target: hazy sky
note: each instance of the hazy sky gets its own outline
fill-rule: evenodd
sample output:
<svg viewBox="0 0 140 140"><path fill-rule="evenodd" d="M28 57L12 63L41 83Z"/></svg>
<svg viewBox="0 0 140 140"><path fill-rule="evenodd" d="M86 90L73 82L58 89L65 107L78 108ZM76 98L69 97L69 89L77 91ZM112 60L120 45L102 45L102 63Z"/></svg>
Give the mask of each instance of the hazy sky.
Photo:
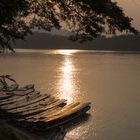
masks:
<svg viewBox="0 0 140 140"><path fill-rule="evenodd" d="M134 27L140 31L140 0L115 0L113 1L117 1L120 7L121 6L124 10L124 11L126 14L128 16L134 19L133 20L132 22ZM62 30L63 31L58 31L54 30L53 29L52 34L56 34L67 35L67 32Z"/></svg>
<svg viewBox="0 0 140 140"><path fill-rule="evenodd" d="M119 4L125 11L126 14L134 19L133 24L140 32L140 0L116 0Z"/></svg>

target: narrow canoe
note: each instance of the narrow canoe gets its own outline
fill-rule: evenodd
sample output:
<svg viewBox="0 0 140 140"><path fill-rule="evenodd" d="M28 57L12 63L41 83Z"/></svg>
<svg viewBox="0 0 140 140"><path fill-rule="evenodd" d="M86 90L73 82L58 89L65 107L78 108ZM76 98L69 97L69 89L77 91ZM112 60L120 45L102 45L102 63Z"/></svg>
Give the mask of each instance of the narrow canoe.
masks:
<svg viewBox="0 0 140 140"><path fill-rule="evenodd" d="M44 130L52 129L53 128L61 125L73 120L74 119L78 117L87 112L90 108L90 103L80 103L76 105L76 104L67 105L70 107L65 106L67 107L65 107L60 111L57 111L62 113L58 114L60 113L55 114L54 112L55 115L49 117L45 116L45 117L39 120L34 121L35 122L37 127L43 127ZM63 109L66 111L62 111ZM32 121L33 123L33 120L31 120Z"/></svg>
<svg viewBox="0 0 140 140"><path fill-rule="evenodd" d="M29 113L25 112L20 115L22 115L26 117L32 116L39 113L38 112L40 113L45 112L48 110L48 111L52 108L58 106L59 106L67 101L64 99L60 99L56 101L55 104L51 103L54 105L50 106L49 105L45 107L39 108L36 110L30 111L28 112Z"/></svg>
<svg viewBox="0 0 140 140"><path fill-rule="evenodd" d="M37 97L41 97L40 93L39 95L38 92L35 91L35 92L32 93L34 94L28 95L28 100L26 96L17 96L11 97L11 98L7 100L2 102L1 104L0 102L0 106L7 107L5 106L9 107L7 106L11 107L13 105L17 105L15 106L20 105L24 102L26 102L39 98Z"/></svg>

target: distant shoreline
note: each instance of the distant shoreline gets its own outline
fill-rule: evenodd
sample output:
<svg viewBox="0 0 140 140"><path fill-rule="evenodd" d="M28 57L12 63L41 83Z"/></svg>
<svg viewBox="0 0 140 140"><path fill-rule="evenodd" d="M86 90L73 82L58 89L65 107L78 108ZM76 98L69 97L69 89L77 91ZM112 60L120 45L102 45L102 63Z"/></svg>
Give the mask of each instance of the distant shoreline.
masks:
<svg viewBox="0 0 140 140"><path fill-rule="evenodd" d="M91 51L101 51L110 52L114 51L117 52L115 51L120 52L140 52L140 48L138 49L124 49L118 48L114 49L116 48L112 49L107 49L103 48L105 49L101 48L60 48L62 47L56 48L18 48L16 47L13 49L18 50L76 50Z"/></svg>
<svg viewBox="0 0 140 140"><path fill-rule="evenodd" d="M99 54L104 53L111 53L118 54L116 53L123 54L140 54L140 51L122 51L108 50L90 50L84 49L86 50L81 49L77 50L79 49L32 49L30 48L26 49L16 49L14 50L18 53L39 53L52 54L56 54L52 52L55 51L53 52L57 51L70 50L78 51L71 54L81 54L84 53L82 54L87 53L101 53Z"/></svg>
<svg viewBox="0 0 140 140"><path fill-rule="evenodd" d="M33 35L29 36L27 36L26 41L21 40L17 40L16 42L16 46L12 46L16 49L37 49L35 50L42 49L46 50L59 49L63 49L82 50L87 50L104 51L140 51L140 34L136 35L123 35L110 38L100 37L96 38L91 41L83 42L85 43L74 42L68 39L69 38L65 36L46 34L48 33L34 33Z"/></svg>

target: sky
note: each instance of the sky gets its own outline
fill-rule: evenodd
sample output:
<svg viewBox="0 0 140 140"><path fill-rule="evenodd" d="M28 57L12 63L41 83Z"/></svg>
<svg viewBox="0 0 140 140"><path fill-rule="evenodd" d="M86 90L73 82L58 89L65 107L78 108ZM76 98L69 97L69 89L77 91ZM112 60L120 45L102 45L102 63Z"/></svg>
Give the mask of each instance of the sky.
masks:
<svg viewBox="0 0 140 140"><path fill-rule="evenodd" d="M113 1L117 1L119 6L123 8L121 9L123 9L125 14L130 17L133 18L132 24L136 29L140 31L140 0L115 0ZM70 34L68 32L63 30L59 31L58 31L54 29L51 33L54 34L59 34L63 35L65 36Z"/></svg>
<svg viewBox="0 0 140 140"><path fill-rule="evenodd" d="M117 1L119 6L121 6L123 9L126 15L132 18L133 18L132 24L136 29L140 31L140 0L115 0L113 1ZM60 31L57 32L55 29L52 33L56 34L60 34L60 32L61 32L62 36L63 34L65 35L67 34L66 31Z"/></svg>
<svg viewBox="0 0 140 140"><path fill-rule="evenodd" d="M140 32L140 0L116 0L120 6L124 9L124 11L126 14L127 15L133 18L133 22L132 22L135 28L136 27Z"/></svg>

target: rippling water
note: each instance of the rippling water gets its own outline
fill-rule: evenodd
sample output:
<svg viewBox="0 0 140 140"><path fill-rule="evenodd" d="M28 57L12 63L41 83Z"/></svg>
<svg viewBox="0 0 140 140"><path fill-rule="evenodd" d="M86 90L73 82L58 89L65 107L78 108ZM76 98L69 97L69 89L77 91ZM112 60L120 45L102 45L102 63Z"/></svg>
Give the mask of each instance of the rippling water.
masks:
<svg viewBox="0 0 140 140"><path fill-rule="evenodd" d="M69 103L79 101L84 101L82 102L90 101L92 104L92 108L90 111L91 116L89 120L83 124L77 126L66 134L65 140L139 140L140 138L140 54L127 53L105 52L86 51L72 50L36 50L18 50L19 53L14 54L16 55L9 54L0 56L0 74L14 74L14 78L22 85L29 83L35 83L37 89L39 89L43 92L50 93L59 97L67 99Z"/></svg>

